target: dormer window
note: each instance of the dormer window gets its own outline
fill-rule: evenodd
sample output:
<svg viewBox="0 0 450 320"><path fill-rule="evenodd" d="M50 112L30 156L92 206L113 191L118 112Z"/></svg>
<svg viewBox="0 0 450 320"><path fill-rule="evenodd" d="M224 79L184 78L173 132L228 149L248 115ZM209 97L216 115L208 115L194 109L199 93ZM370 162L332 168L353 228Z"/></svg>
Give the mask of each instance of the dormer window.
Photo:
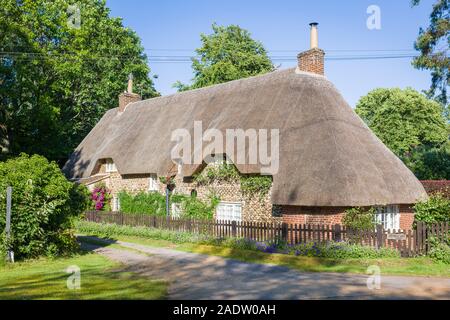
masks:
<svg viewBox="0 0 450 320"><path fill-rule="evenodd" d="M111 159L107 159L109 160L106 160L105 169L107 174L108 173L117 172L117 169L115 164Z"/></svg>

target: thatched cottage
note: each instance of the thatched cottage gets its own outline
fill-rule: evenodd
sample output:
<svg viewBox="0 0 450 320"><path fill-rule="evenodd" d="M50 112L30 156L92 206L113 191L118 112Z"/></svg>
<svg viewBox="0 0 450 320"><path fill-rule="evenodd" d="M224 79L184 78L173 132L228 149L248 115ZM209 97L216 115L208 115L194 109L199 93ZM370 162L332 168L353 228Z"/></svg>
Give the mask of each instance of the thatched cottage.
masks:
<svg viewBox="0 0 450 320"><path fill-rule="evenodd" d="M216 210L216 218L249 221L267 221L280 220L290 223L339 223L346 208L376 206L379 220L386 228L409 229L412 225L414 214L411 206L419 199L427 197L425 190L413 174L371 131L346 102L336 88L324 75L324 51L317 48L317 24L311 24L311 49L298 55L298 67L208 87L142 101L138 95L132 92L132 82L127 91L119 96L119 108L109 110L76 149L63 169L73 179L91 186L102 180L112 192L114 209L119 210L117 193L123 190L131 192L147 191L165 193L165 187L158 178L164 176L175 174L175 193L190 194L206 199L211 189L218 195L221 201ZM247 129L252 128L279 129L279 170L273 174L270 190L262 197L245 195L241 190L239 181L212 182L208 185L199 185L192 177L217 164L173 165L170 152L174 146L171 136L174 130L182 128L192 131L195 121L201 121L204 128L213 128L223 131L229 128ZM240 176L261 174L260 165L235 164Z"/></svg>

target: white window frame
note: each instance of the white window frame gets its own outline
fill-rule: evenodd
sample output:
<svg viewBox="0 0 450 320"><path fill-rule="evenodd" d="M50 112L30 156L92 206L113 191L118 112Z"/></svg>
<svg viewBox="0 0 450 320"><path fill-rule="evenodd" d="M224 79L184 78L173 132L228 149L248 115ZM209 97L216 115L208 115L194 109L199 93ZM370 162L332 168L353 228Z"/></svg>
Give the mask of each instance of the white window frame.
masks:
<svg viewBox="0 0 450 320"><path fill-rule="evenodd" d="M106 174L107 173L117 172L117 168L115 164L112 160L106 160L105 167Z"/></svg>
<svg viewBox="0 0 450 320"><path fill-rule="evenodd" d="M400 230L400 217L399 206L397 205L389 205L387 206L379 206L375 208L376 210L375 217L375 221L377 224L381 224L385 230Z"/></svg>
<svg viewBox="0 0 450 320"><path fill-rule="evenodd" d="M240 202L228 202L224 201L219 203L216 209L216 220L220 220L235 221L239 222L242 221L242 214L243 204Z"/></svg>
<svg viewBox="0 0 450 320"><path fill-rule="evenodd" d="M158 185L157 176L155 174L151 174L149 178L148 192L149 191L158 191Z"/></svg>

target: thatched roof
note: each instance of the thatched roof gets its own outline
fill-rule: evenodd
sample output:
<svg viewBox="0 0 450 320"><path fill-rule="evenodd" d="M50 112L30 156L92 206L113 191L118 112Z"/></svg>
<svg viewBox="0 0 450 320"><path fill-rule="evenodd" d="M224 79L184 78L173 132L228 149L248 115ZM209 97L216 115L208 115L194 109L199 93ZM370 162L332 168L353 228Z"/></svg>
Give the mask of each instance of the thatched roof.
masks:
<svg viewBox="0 0 450 320"><path fill-rule="evenodd" d="M170 141L172 131L179 128L192 129L195 120L203 121L203 129L212 128L223 130L230 128L280 129L280 171L273 176L272 200L274 204L309 206L362 206L392 204L409 204L426 195L423 187L410 170L377 138L344 100L332 83L322 76L287 69L249 78L209 87L151 99L131 104L122 114L116 109L110 109L77 148L63 169L72 178L85 178L90 176L98 160L106 158L112 158L121 174L133 174L154 173L164 176L173 165L169 155L174 143ZM242 173L259 173L259 167L236 165ZM189 176L196 168L187 166L182 173Z"/></svg>

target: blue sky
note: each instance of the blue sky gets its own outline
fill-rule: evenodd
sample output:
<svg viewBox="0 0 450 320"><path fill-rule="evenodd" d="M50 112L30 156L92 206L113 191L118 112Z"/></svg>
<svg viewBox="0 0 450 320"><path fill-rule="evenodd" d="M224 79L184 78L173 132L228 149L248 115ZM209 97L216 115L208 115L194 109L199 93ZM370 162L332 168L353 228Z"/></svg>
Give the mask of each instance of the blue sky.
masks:
<svg viewBox="0 0 450 320"><path fill-rule="evenodd" d="M297 53L309 49L309 22L315 21L319 22L319 46L325 50L328 57L341 55L390 54L415 54L413 45L420 27L427 27L432 6L435 0L423 0L420 6L412 8L409 0L347 0L343 1L327 0L280 0L276 1L260 0L231 0L227 1L199 0L170 0L166 1L142 0L106 0L112 16L123 18L124 25L136 31L140 38L148 56L194 56L194 49L200 46L200 33L211 33L211 24L215 22L222 25L236 24L250 31L254 39L261 41L271 56L291 56L295 58ZM378 87L412 87L420 91L429 88L430 77L428 72L417 70L412 67L410 58L399 59L326 61L326 75L338 88L353 108L361 96ZM156 89L164 95L176 92L172 85L178 80L187 83L193 76L190 63L163 63L149 62L152 73L159 76L155 81ZM370 5L377 5L381 10L381 30L369 30L365 24L369 16L366 11ZM281 68L295 67L295 61L282 62ZM387 52L377 50L396 50Z"/></svg>

